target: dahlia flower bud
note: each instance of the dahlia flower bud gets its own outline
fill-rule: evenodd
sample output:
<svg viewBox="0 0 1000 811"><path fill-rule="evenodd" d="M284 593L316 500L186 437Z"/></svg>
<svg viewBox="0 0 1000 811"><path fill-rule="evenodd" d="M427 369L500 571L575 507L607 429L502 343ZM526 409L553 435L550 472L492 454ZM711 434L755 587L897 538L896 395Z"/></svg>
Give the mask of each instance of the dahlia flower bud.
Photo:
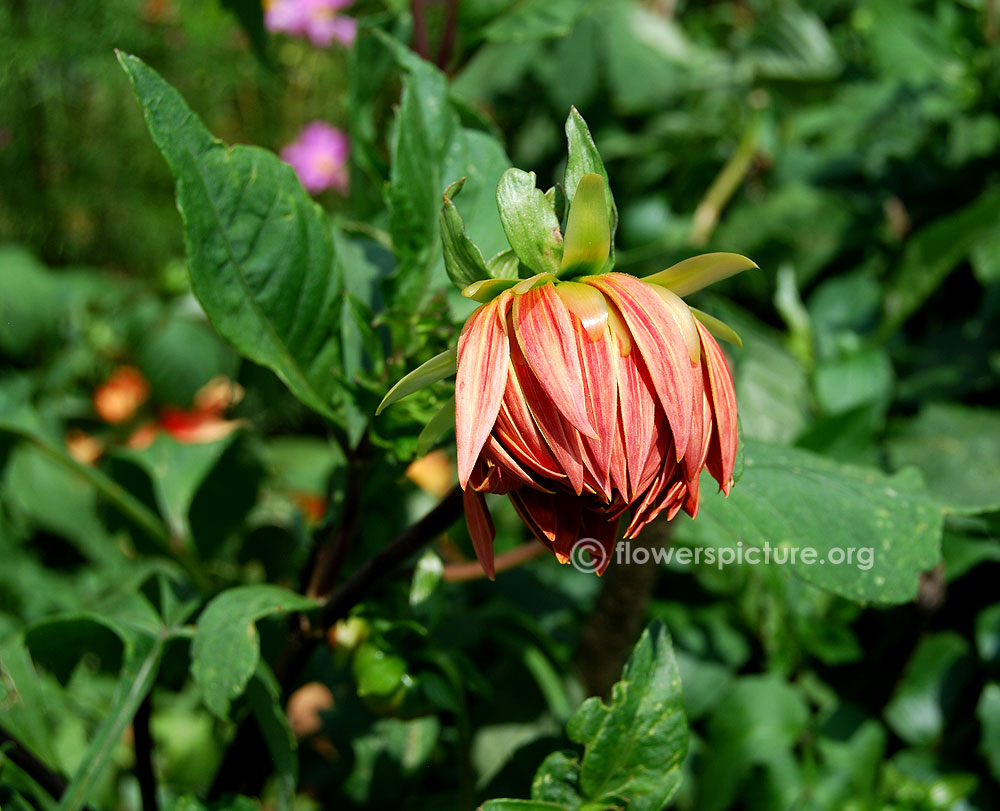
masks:
<svg viewBox="0 0 1000 811"><path fill-rule="evenodd" d="M738 343L738 336L723 323L689 307L680 297L756 265L742 256L721 253L702 255L645 278L610 271L615 210L595 150L574 162L600 170L574 174L573 125L578 133L582 122L575 110L567 127L571 149L566 183L571 200L563 239L554 212L526 173L505 176L498 191L501 215L522 278L497 278L479 269L450 201L461 185L450 187L442 215L446 261L472 263L481 277L464 288L463 294L484 303L466 320L455 353L444 353L398 383L382 406L456 370L454 409L459 480L472 542L485 572L493 577L493 527L484 494L506 494L531 532L565 564L580 538L596 539L605 552L593 562L599 575L607 567L621 522L626 538L634 538L661 513L669 520L682 509L694 518L698 510L700 473L706 468L728 496L737 449L737 404L729 368L712 332ZM469 280L469 267L448 269L453 279Z"/></svg>

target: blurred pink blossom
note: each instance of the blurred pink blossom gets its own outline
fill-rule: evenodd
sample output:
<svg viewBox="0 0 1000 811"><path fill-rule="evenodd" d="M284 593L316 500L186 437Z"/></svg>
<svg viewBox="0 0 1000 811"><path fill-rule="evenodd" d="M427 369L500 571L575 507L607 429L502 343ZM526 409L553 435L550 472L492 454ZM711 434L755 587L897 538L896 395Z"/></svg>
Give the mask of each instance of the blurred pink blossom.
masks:
<svg viewBox="0 0 1000 811"><path fill-rule="evenodd" d="M357 22L352 18L337 12L352 5L353 0L265 0L265 24L269 31L282 32L295 36L307 36L316 47L328 47L335 39L348 47L352 44L356 36Z"/></svg>
<svg viewBox="0 0 1000 811"><path fill-rule="evenodd" d="M321 121L315 121L308 124L301 132L297 140L282 149L280 157L293 167L304 187L314 194L334 187L342 194L346 194L349 180L347 162L350 151L350 140L344 132Z"/></svg>

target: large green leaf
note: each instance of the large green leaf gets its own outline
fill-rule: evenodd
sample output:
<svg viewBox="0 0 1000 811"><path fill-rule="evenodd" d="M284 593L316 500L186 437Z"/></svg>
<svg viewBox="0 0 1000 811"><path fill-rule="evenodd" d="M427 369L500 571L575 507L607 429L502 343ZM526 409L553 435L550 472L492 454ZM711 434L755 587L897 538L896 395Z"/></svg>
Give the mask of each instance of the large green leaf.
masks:
<svg viewBox="0 0 1000 811"><path fill-rule="evenodd" d="M888 443L889 457L895 467L914 465L920 469L932 494L948 507L963 512L985 512L1000 508L1000 414L992 410L971 408L955 404L932 404L925 407L915 419L906 423Z"/></svg>
<svg viewBox="0 0 1000 811"><path fill-rule="evenodd" d="M669 635L664 625L656 620L643 633L624 669L622 679L613 686L610 705L597 698L589 698L579 708L567 726L568 737L586 747L580 766L580 792L590 805L624 800L631 811L660 811L680 784L680 766L687 751L688 731L684 715L680 679Z"/></svg>
<svg viewBox="0 0 1000 811"><path fill-rule="evenodd" d="M250 359L274 370L300 400L323 415L335 419L336 380L333 371L338 366L337 323L340 301L329 222L322 209L309 198L290 167L267 150L245 146L227 147L211 135L174 89L137 57L119 54L119 60L131 81L154 140L176 177L178 206L183 216L192 288L218 332Z"/></svg>
<svg viewBox="0 0 1000 811"><path fill-rule="evenodd" d="M804 580L854 600L879 603L907 602L916 595L920 573L934 567L939 559L943 512L911 470L892 476L870 469L838 464L808 452L747 439L745 472L727 499L711 492L708 478L697 520L684 526L684 531L702 542L722 546L766 547L782 566ZM806 549L816 552L812 563L801 556ZM767 558L760 554L759 562L765 566ZM797 550L793 563L790 551Z"/></svg>
<svg viewBox="0 0 1000 811"><path fill-rule="evenodd" d="M241 694L257 668L260 657L259 637L255 624L257 620L272 614L309 610L317 606L314 601L278 586L260 584L229 589L212 600L200 617L192 648L191 672L209 709L221 718L227 717L230 701Z"/></svg>

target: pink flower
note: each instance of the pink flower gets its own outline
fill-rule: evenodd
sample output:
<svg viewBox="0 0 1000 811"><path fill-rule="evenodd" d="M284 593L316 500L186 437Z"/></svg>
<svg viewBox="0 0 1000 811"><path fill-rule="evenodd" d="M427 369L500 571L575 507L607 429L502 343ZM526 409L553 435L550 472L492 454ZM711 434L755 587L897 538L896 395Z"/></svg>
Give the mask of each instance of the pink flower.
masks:
<svg viewBox="0 0 1000 811"><path fill-rule="evenodd" d="M280 157L293 167L304 187L312 193L318 193L334 187L342 194L347 194L348 180L347 162L350 150L350 142L346 133L321 121L314 121L307 125L300 134L298 139L281 150Z"/></svg>
<svg viewBox="0 0 1000 811"><path fill-rule="evenodd" d="M265 0L265 25L271 32L283 32L293 36L306 36L316 47L327 47L335 40L349 47L356 37L357 24L353 18L337 13L353 4L353 0Z"/></svg>

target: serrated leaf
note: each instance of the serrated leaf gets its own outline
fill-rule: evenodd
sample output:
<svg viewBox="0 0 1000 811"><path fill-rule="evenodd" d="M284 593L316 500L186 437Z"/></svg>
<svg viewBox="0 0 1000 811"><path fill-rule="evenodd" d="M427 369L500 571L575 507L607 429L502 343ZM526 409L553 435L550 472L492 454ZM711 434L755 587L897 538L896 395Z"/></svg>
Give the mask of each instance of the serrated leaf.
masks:
<svg viewBox="0 0 1000 811"><path fill-rule="evenodd" d="M217 331L248 358L272 369L301 401L324 416L337 420L335 368L339 366L339 349L336 339L340 284L334 269L334 255L329 222L323 210L308 197L291 168L265 149L238 145L230 148L213 138L179 95L158 74L133 55L119 54L119 60L129 77L154 140L173 171L177 184L177 201L183 217L192 288Z"/></svg>
<svg viewBox="0 0 1000 811"><path fill-rule="evenodd" d="M509 243L521 262L535 273L557 273L562 259L562 234L551 203L536 185L536 175L513 168L504 173L497 188L497 201L501 221Z"/></svg>
<svg viewBox="0 0 1000 811"><path fill-rule="evenodd" d="M230 701L242 693L257 667L260 658L259 637L255 624L260 619L269 615L298 611L307 611L316 607L317 602L280 587L263 584L237 587L223 592L212 600L199 618L192 646L191 673L208 708L220 718L226 718Z"/></svg>
<svg viewBox="0 0 1000 811"><path fill-rule="evenodd" d="M680 785L680 766L687 751L688 733L683 707L680 679L669 635L662 622L654 621L643 633L624 669L622 678L612 689L610 705L597 698L586 699L567 725L568 737L586 747L580 766L580 792L588 804L620 801L627 804L629 811L660 811Z"/></svg>
<svg viewBox="0 0 1000 811"><path fill-rule="evenodd" d="M839 464L809 452L746 439L744 474L728 498L712 494L707 485L697 520L683 525L683 532L712 545L769 548L773 566L779 566L806 581L854 600L886 604L910 601L916 595L920 573L931 569L939 560L943 514L912 470L892 477L872 469ZM803 549L815 549L815 560L809 564L801 556ZM792 548L797 550L794 563L790 557ZM852 549L850 562L845 557Z"/></svg>
<svg viewBox="0 0 1000 811"><path fill-rule="evenodd" d="M577 808L584 802L578 791L580 767L579 760L568 753L556 751L546 757L538 769L532 782L531 796L534 800L554 803L569 808Z"/></svg>

